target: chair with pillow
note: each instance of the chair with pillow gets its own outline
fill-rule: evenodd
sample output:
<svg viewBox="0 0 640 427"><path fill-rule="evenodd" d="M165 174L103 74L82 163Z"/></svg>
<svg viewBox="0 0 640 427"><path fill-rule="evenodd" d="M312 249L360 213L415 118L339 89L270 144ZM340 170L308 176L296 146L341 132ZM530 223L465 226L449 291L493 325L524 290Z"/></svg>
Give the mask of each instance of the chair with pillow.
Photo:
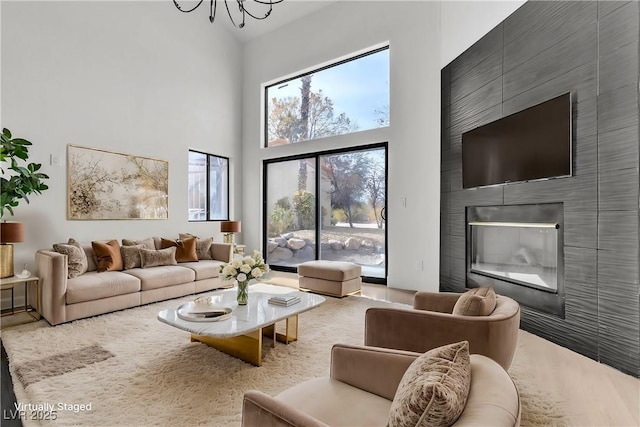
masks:
<svg viewBox="0 0 640 427"><path fill-rule="evenodd" d="M468 342L464 341L433 349L423 354L397 350L362 346L336 345L332 348L330 377L311 379L296 385L274 397L258 391L247 391L244 396L242 415L242 427L262 426L389 426L393 427L406 426L518 426L520 419L520 401L518 391L508 374L498 363L482 355L469 355Z"/></svg>
<svg viewBox="0 0 640 427"><path fill-rule="evenodd" d="M365 345L410 351L422 353L436 347L464 340L469 341L471 354L482 354L496 361L507 371L510 367L517 343L520 320L520 305L513 299L496 294L491 286L472 289L464 293L445 293L417 292L414 297L413 309L383 308L371 308L367 310L365 318Z"/></svg>

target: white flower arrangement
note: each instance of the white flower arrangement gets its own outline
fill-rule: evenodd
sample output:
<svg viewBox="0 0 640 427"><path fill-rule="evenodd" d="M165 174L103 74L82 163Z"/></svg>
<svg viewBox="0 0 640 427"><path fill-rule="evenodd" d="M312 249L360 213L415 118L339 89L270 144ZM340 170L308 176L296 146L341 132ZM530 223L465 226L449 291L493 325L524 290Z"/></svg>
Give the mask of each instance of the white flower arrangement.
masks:
<svg viewBox="0 0 640 427"><path fill-rule="evenodd" d="M265 276L270 270L268 265L264 261L262 254L258 250L254 250L253 255L240 258L240 257L233 259L230 263L221 265L220 270L224 280L236 280L239 282L245 282L254 279L259 279Z"/></svg>

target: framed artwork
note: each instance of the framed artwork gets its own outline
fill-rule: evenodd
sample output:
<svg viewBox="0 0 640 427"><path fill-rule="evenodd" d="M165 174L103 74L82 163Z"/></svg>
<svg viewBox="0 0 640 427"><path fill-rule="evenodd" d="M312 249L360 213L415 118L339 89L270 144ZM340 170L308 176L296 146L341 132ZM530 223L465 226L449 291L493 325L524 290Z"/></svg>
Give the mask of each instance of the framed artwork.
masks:
<svg viewBox="0 0 640 427"><path fill-rule="evenodd" d="M161 160L118 153L97 149L72 145L67 145L68 207L66 217L70 220L156 219L168 219L168 162Z"/></svg>

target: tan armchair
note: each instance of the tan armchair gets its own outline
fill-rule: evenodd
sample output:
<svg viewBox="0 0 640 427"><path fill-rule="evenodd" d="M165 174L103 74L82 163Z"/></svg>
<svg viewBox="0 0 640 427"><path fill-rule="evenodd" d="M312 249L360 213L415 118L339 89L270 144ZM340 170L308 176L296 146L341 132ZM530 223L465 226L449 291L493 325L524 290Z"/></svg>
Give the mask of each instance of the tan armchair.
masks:
<svg viewBox="0 0 640 427"><path fill-rule="evenodd" d="M282 392L275 398L258 391L247 391L244 396L242 415L242 427L261 426L277 427L362 426L386 426L392 402L401 379L408 366L421 354L397 350L358 346L336 345L332 348L330 377L311 379ZM518 392L510 377L497 363L482 355L471 355L471 386L465 408L453 426L518 426L520 418L520 402Z"/></svg>
<svg viewBox="0 0 640 427"><path fill-rule="evenodd" d="M465 340L469 341L470 353L486 355L496 361L507 371L510 367L517 343L520 320L520 308L518 303L510 298L498 295L495 310L489 316L463 316L451 314L454 306L461 294L457 293L443 293L417 292L414 298L414 309L378 308L371 308L367 310L365 318L365 345L410 351L422 353L437 347Z"/></svg>

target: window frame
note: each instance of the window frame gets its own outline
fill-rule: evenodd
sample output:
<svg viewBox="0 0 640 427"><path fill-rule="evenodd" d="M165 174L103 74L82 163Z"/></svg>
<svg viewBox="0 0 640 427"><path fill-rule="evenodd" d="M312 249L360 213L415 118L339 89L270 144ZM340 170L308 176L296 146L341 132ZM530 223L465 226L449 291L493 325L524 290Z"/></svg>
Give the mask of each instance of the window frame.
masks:
<svg viewBox="0 0 640 427"><path fill-rule="evenodd" d="M207 222L228 221L230 216L229 214L230 208L230 158L228 157L209 153L189 148L188 153L196 153L205 156L206 186L206 192L205 219L194 219L188 218L188 222ZM211 199L210 201L211 194L210 183L211 174L210 176L211 158L213 157L226 160L226 171L227 175L226 190L226 206L227 206L225 215L222 218L210 219L211 207ZM189 207L189 198L190 192L187 190L187 198L188 196L187 204ZM190 173L190 165L188 159L188 176ZM187 211L190 210L188 206Z"/></svg>
<svg viewBox="0 0 640 427"><path fill-rule="evenodd" d="M261 148L273 148L268 146L269 138L269 133L268 129L269 123L269 98L266 93L270 87L277 86L303 77L312 74L363 58L386 50L390 52L390 45L387 41L387 43L369 48L361 52L344 58L339 60L330 62L325 65L312 68L307 71L290 75L288 77L279 79L262 85L263 109L263 117L262 136L263 142ZM316 141L317 139L298 141L305 142ZM345 135L349 135L362 131L356 131ZM369 131L373 129L361 130L364 131ZM389 87L389 98L391 94Z"/></svg>
<svg viewBox="0 0 640 427"><path fill-rule="evenodd" d="M379 149L385 149L385 197L386 201L390 200L389 193L389 142L386 140L383 141L332 149L323 149L286 156L262 159L262 201L263 209L261 221L262 225L261 247L266 260L268 252L267 243L269 239L268 234L268 214L267 210L268 202L268 165L273 164L310 158L315 158L316 164L316 170L319 170L321 156L337 155L346 153ZM321 205L316 197L315 216L316 214L315 237L316 243L315 260L321 260L321 248L320 244L321 232L321 220L317 221L321 216ZM363 280L369 283L387 285L387 281L389 269L388 262L385 262L385 270L383 278L368 276L363 276ZM385 209L385 255L389 254L389 244L388 209ZM274 271L279 271L293 273L298 271L298 267L274 265L269 266ZM316 175L315 190L315 195L320 194L321 190L319 175Z"/></svg>

